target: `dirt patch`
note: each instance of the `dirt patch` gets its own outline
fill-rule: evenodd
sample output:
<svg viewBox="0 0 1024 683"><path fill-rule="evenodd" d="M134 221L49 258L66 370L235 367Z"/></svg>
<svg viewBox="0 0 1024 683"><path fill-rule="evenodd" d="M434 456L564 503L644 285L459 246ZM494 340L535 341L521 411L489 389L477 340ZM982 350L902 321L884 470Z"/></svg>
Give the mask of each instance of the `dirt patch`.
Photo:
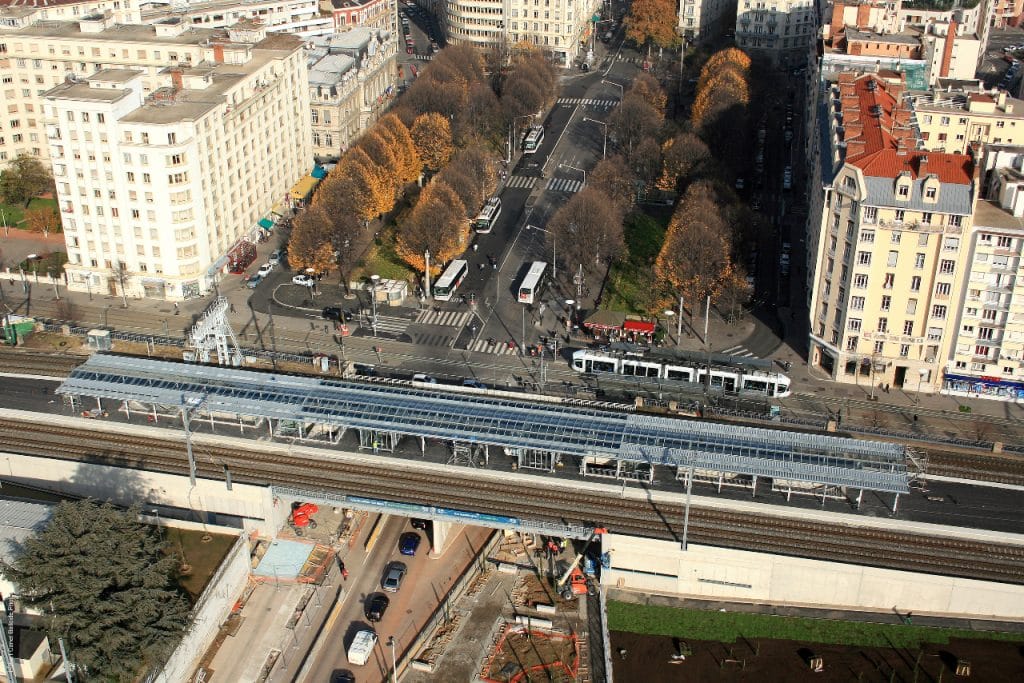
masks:
<svg viewBox="0 0 1024 683"><path fill-rule="evenodd" d="M574 637L556 632L533 630L512 626L505 630L483 672L482 680L496 683L559 682L575 681L579 658L577 642Z"/></svg>
<svg viewBox="0 0 1024 683"><path fill-rule="evenodd" d="M921 683L935 683L939 681L974 680L990 683L1008 683L1024 680L1024 639L1020 642L951 639L948 645L927 645L921 649L854 647L809 644L792 641L762 639L732 643L685 641L667 636L653 636L612 631L611 636L611 652L615 681L752 681L767 683L796 681L886 683L890 681L917 681ZM971 679L956 678L955 673L958 662L970 661ZM692 653L683 661L673 662L672 655L677 654L686 644ZM823 669L820 673L811 672L810 661L812 657L822 657Z"/></svg>
<svg viewBox="0 0 1024 683"><path fill-rule="evenodd" d="M518 607L533 607L537 605L548 605L559 604L564 601L557 597L555 591L550 582L533 573L521 572L516 585L512 592L512 600L514 605Z"/></svg>

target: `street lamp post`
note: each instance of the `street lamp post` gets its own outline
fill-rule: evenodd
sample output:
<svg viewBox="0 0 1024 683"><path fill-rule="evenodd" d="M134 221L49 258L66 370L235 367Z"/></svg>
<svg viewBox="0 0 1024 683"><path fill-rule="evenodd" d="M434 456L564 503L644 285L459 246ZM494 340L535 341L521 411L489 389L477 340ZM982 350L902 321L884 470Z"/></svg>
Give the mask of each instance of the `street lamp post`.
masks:
<svg viewBox="0 0 1024 683"><path fill-rule="evenodd" d="M675 311L671 309L665 309L663 314L667 317L666 332L668 334L670 334L670 330L672 318L675 316ZM676 344L678 344L678 338L677 336Z"/></svg>
<svg viewBox="0 0 1024 683"><path fill-rule="evenodd" d="M532 225L527 225L526 228L540 231L551 235L552 239L553 252L552 261L552 278L557 281L557 238L556 234L547 229Z"/></svg>
<svg viewBox="0 0 1024 683"><path fill-rule="evenodd" d="M603 148L602 158L606 158L608 129L608 124L605 122L587 117L583 117L585 122L590 122L598 124L602 126L604 131L604 135Z"/></svg>
<svg viewBox="0 0 1024 683"><path fill-rule="evenodd" d="M387 643L391 650L392 668L392 682L397 683L397 671L395 650L396 646L396 642L394 636L389 636Z"/></svg>
<svg viewBox="0 0 1024 683"><path fill-rule="evenodd" d="M512 151L517 135L517 128L518 120L525 118L532 118L534 114L527 114L514 117L509 126L509 131L508 150L506 158L506 163L511 163L512 157Z"/></svg>
<svg viewBox="0 0 1024 683"><path fill-rule="evenodd" d="M375 274L370 276L371 282L371 300L372 312L371 325L373 336L376 337L377 331L376 297L377 286L380 276Z"/></svg>
<svg viewBox="0 0 1024 683"><path fill-rule="evenodd" d="M586 170L573 166L569 164L561 163L563 164L559 164L559 167L567 168L581 173L583 177L583 186L586 187Z"/></svg>
<svg viewBox="0 0 1024 683"><path fill-rule="evenodd" d="M925 377L929 374L929 370L925 368L921 368L919 371L919 380L916 394L915 399L915 404L920 405L920 396L921 386Z"/></svg>
<svg viewBox="0 0 1024 683"><path fill-rule="evenodd" d="M428 248L425 252L425 288L424 297L429 300L431 298L430 275L430 253Z"/></svg>
<svg viewBox="0 0 1024 683"><path fill-rule="evenodd" d="M601 83L610 85L619 88L620 92L620 100L624 99L624 88L622 85L612 81L606 80L602 80Z"/></svg>

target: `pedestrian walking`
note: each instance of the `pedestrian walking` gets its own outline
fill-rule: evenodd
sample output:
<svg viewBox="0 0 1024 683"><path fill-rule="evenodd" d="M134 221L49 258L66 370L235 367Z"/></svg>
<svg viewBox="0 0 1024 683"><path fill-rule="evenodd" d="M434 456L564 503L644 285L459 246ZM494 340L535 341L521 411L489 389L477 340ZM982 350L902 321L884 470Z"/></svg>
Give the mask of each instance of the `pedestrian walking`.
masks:
<svg viewBox="0 0 1024 683"><path fill-rule="evenodd" d="M236 312L235 305L232 303L230 303L229 306L230 313L234 314Z"/></svg>
<svg viewBox="0 0 1024 683"><path fill-rule="evenodd" d="M173 305L174 307L174 315L179 315L180 311L179 309L179 305L176 301Z"/></svg>

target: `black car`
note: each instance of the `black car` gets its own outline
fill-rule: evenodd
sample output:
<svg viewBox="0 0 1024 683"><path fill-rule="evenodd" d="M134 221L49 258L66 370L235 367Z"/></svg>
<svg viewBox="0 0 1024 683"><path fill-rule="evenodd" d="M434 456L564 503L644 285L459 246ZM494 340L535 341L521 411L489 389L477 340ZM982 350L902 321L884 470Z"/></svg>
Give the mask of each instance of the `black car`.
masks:
<svg viewBox="0 0 1024 683"><path fill-rule="evenodd" d="M370 596L366 603L365 612L366 619L372 622L379 622L383 617L390 603L389 597L381 593L375 593Z"/></svg>
<svg viewBox="0 0 1024 683"><path fill-rule="evenodd" d="M343 316L342 310L338 307L325 307L322 311L322 319L328 320L341 321Z"/></svg>
<svg viewBox="0 0 1024 683"><path fill-rule="evenodd" d="M430 520L419 519L417 518L411 518L411 524L412 528L425 531L428 530L428 526L431 524Z"/></svg>

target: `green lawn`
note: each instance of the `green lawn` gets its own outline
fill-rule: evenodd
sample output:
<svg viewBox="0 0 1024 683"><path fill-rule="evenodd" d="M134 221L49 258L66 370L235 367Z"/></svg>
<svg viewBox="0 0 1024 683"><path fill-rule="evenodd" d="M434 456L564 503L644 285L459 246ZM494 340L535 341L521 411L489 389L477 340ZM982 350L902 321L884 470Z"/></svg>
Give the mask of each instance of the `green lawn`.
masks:
<svg viewBox="0 0 1024 683"><path fill-rule="evenodd" d="M2 221L5 221L7 226L12 227L16 226L24 220L24 215L25 207L21 204L16 204L0 203L0 212L2 212ZM49 199L36 198L31 200L28 208L39 208L48 207L57 212L58 205L55 199Z"/></svg>
<svg viewBox="0 0 1024 683"><path fill-rule="evenodd" d="M236 541L237 537L224 534L209 534L196 530L186 530L174 527L163 527L164 537L168 543L167 551L182 557L191 569L189 574L180 578L179 583L190 595L194 603L221 564L224 557Z"/></svg>
<svg viewBox="0 0 1024 683"><path fill-rule="evenodd" d="M653 264L661 248L671 210L668 206L668 212L660 211L656 214L636 212L627 218L624 228L627 256L614 265L610 271L608 284L603 296L601 308L631 314L642 314L648 309L653 283Z"/></svg>
<svg viewBox="0 0 1024 683"><path fill-rule="evenodd" d="M365 263L360 269L362 277L367 277L371 274L376 274L386 279L407 280L413 273L410 267L395 253L394 244L387 236L381 236L386 238L372 246L365 258Z"/></svg>
<svg viewBox="0 0 1024 683"><path fill-rule="evenodd" d="M982 632L959 629L943 629L905 625L836 621L742 613L689 610L610 601L608 605L608 628L614 631L672 636L697 640L731 643L741 638L753 639L758 638L789 640L813 643L854 645L858 646L918 648L922 643L946 644L952 638L968 638L1010 641L1024 641L1024 636L1018 633Z"/></svg>

